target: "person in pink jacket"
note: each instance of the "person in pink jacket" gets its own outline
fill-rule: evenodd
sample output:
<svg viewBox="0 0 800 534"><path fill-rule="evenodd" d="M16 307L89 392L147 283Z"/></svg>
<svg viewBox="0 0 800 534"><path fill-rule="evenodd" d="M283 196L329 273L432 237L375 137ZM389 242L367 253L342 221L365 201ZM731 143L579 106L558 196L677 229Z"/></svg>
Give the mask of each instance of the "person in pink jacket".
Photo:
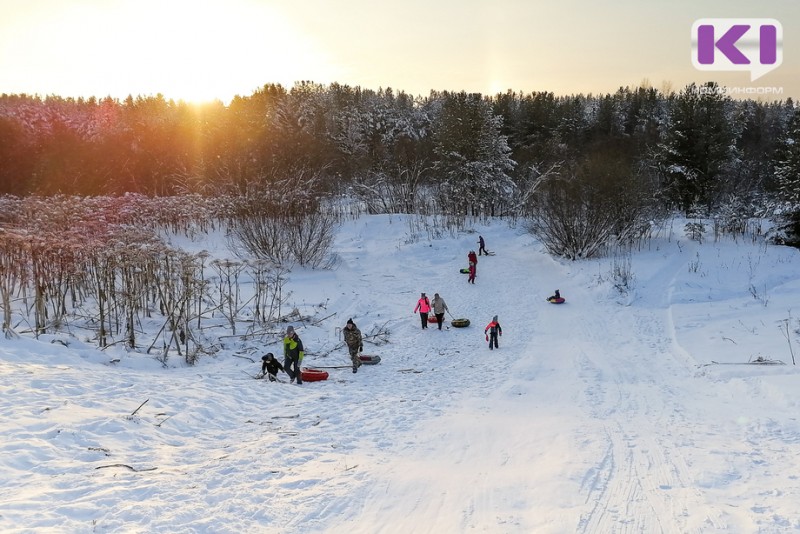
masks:
<svg viewBox="0 0 800 534"><path fill-rule="evenodd" d="M428 325L428 314L431 309L429 300L425 293L421 293L421 297L418 301L413 313L417 313L418 310L420 315L422 325L422 329L427 329Z"/></svg>

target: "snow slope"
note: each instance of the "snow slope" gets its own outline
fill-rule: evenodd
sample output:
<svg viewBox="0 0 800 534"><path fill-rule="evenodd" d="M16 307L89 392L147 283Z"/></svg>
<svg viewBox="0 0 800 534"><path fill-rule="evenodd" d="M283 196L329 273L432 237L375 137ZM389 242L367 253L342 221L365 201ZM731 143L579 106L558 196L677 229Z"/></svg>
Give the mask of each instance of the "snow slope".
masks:
<svg viewBox="0 0 800 534"><path fill-rule="evenodd" d="M793 351L798 354L799 252L746 241L697 244L679 235L654 239L632 257L633 289L623 297L612 288L610 259L570 263L551 259L530 235L499 222L477 228L497 255L480 258L475 286L459 273L469 249L477 249L477 233L431 241L413 236L403 216L373 216L346 223L337 235L335 270L293 272L289 286L298 309L325 319L315 326L295 324L307 348L306 365L332 367L329 381L296 385L253 380L264 351L279 353L276 335L261 343L228 341L223 352L190 368L176 364L166 369L151 357L113 347L101 353L80 338L64 334L0 341L0 532L254 532L413 533L470 532L603 533L800 532L800 430L797 395L799 375L781 331L787 320ZM350 316L366 334L377 326L390 330L390 344L364 347L383 361L352 374L339 331ZM420 292L441 293L454 317L470 318L471 327L421 330L414 307ZM488 351L482 331L496 313L503 328L499 351ZM225 254L222 237L213 236L185 246ZM544 302L557 287L568 300L563 306ZM758 356L788 365L743 365Z"/></svg>

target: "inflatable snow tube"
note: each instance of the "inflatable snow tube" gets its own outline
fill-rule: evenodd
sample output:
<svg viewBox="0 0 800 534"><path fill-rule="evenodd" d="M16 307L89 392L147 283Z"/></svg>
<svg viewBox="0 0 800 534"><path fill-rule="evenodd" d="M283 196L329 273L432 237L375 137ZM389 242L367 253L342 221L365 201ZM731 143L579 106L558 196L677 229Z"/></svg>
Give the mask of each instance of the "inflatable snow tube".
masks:
<svg viewBox="0 0 800 534"><path fill-rule="evenodd" d="M459 272L462 274L469 274L469 269L467 268L461 268Z"/></svg>
<svg viewBox="0 0 800 534"><path fill-rule="evenodd" d="M358 356L363 365L374 365L380 363L381 357L377 355L370 355L362 354Z"/></svg>
<svg viewBox="0 0 800 534"><path fill-rule="evenodd" d="M329 373L323 370L310 368L301 368L301 377L304 382L308 382L323 381L328 379Z"/></svg>
<svg viewBox="0 0 800 534"><path fill-rule="evenodd" d="M470 320L465 318L459 318L457 319L453 319L450 324L454 327L459 328L466 327L470 325Z"/></svg>
<svg viewBox="0 0 800 534"><path fill-rule="evenodd" d="M548 301L549 302L553 304L562 304L566 301L565 300L564 298L554 298L552 297L547 299Z"/></svg>
<svg viewBox="0 0 800 534"><path fill-rule="evenodd" d="M437 319L435 315L432 315L428 317L428 323L437 323Z"/></svg>

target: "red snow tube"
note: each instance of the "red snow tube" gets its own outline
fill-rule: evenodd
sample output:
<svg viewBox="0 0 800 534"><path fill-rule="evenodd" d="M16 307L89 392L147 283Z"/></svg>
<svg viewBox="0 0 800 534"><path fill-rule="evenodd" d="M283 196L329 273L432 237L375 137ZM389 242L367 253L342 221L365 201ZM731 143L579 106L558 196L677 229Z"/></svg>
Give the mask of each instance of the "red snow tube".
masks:
<svg viewBox="0 0 800 534"><path fill-rule="evenodd" d="M328 372L323 370L310 368L301 368L301 377L304 382L309 382L322 381L327 379L329 375Z"/></svg>
<svg viewBox="0 0 800 534"><path fill-rule="evenodd" d="M370 355L362 354L358 356L363 365L372 365L377 364L381 361L381 357L377 355Z"/></svg>
<svg viewBox="0 0 800 534"><path fill-rule="evenodd" d="M552 298L552 297L547 299L548 301L549 302L555 304L562 304L566 301L565 300L564 298Z"/></svg>
<svg viewBox="0 0 800 534"><path fill-rule="evenodd" d="M437 323L437 319L435 315L433 315L428 317L428 323Z"/></svg>

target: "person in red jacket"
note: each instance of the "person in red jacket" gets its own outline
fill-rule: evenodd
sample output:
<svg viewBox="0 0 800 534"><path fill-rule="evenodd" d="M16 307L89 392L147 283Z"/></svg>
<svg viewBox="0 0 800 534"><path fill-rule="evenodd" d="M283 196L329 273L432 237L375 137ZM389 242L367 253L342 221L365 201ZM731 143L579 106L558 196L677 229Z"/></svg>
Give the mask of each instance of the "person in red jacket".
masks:
<svg viewBox="0 0 800 534"><path fill-rule="evenodd" d="M475 282L477 263L477 256L474 250L471 250L468 255L469 265L469 274L468 283L474 284Z"/></svg>
<svg viewBox="0 0 800 534"><path fill-rule="evenodd" d="M486 340L489 342L489 347L491 351L494 344L494 348L499 348L498 341L498 337L502 335L502 329L498 321L498 317L499 316L495 315L490 323L486 326L485 331Z"/></svg>
<svg viewBox="0 0 800 534"><path fill-rule="evenodd" d="M428 325L428 314L431 309L429 300L425 293L421 293L421 297L418 301L413 313L417 313L418 310L420 315L422 325L422 329L427 329Z"/></svg>

